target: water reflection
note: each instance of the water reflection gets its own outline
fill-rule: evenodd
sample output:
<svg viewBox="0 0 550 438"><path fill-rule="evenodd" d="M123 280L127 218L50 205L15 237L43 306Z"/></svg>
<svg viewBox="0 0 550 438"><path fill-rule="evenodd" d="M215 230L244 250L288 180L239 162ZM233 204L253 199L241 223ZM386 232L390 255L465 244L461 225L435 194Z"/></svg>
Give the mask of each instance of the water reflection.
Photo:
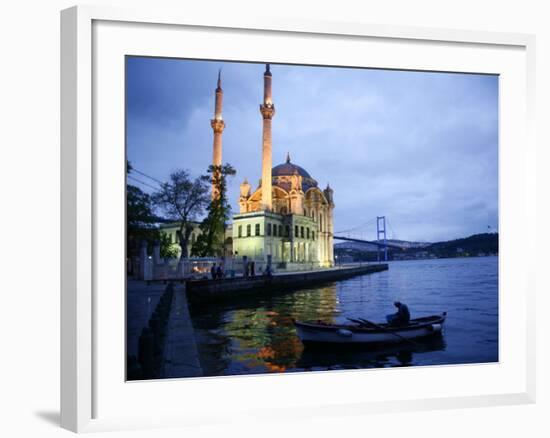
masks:
<svg viewBox="0 0 550 438"><path fill-rule="evenodd" d="M446 346L443 335L439 334L424 340L417 340L416 345L406 344L398 344L391 346L367 347L361 346L341 348L329 349L322 347L317 348L308 346L303 352L297 366L306 370L311 370L319 368L334 370L335 369L348 369L382 367L407 366L413 365L417 362L418 356L426 353L445 350Z"/></svg>
<svg viewBox="0 0 550 438"><path fill-rule="evenodd" d="M261 290L258 297L246 299L239 303L238 308L226 307L211 307L206 311L202 309L193 309L195 328L200 339L199 344L204 343L207 349L201 357L205 374L218 374L220 367L215 364L223 361L222 368L227 368L227 374L266 372L280 372L295 368L304 348L296 333L292 320L321 320L334 323L334 316L338 314L336 284L330 284L324 287L296 292L287 291L270 298L261 298ZM211 330L212 326L220 329Z"/></svg>
<svg viewBox="0 0 550 438"><path fill-rule="evenodd" d="M268 296L261 290L252 298L243 299L233 304L191 309L204 375L224 375L314 370L405 366L435 364L494 362L498 360L498 258L485 258L481 260L439 260L393 263L388 272L354 278L320 287L284 292ZM321 320L331 323L345 323L347 317L359 317L379 321L393 309L391 303L397 297L408 303L414 317L449 311L444 335L423 341L419 347L404 344L378 349L333 350L305 348L296 334L292 319L311 321Z"/></svg>

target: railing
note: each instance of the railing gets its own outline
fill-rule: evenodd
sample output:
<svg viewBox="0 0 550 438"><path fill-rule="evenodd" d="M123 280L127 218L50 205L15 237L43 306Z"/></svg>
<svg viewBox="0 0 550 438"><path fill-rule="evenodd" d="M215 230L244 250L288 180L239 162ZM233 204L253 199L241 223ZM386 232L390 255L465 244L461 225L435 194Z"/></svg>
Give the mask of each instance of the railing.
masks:
<svg viewBox="0 0 550 438"><path fill-rule="evenodd" d="M221 268L224 277L231 277L242 276L244 271L244 263L242 258L236 258L232 257L228 258L221 257L191 258L182 260L174 259L166 259L155 262L152 257L147 257L144 261L138 260L134 262L134 266L139 268L134 270L134 277L148 281L167 280L181 280L187 278L193 278L198 279L207 278L211 278L212 267ZM256 274L262 273L265 268L266 263L264 259L247 259L248 264L254 263L254 269Z"/></svg>
<svg viewBox="0 0 550 438"><path fill-rule="evenodd" d="M133 260L134 271L132 276L148 281L161 281L191 279L203 279L212 278L212 266L216 269L221 266L222 276L228 278L239 277L244 275L244 261L243 257L216 257L192 258L180 260L176 259L160 259L156 261L153 257L148 256L145 260ZM284 271L290 272L299 271L307 271L321 269L317 262L274 262L271 267L273 273ZM252 263L255 275L262 275L267 265L265 258L247 258L246 261L250 270Z"/></svg>

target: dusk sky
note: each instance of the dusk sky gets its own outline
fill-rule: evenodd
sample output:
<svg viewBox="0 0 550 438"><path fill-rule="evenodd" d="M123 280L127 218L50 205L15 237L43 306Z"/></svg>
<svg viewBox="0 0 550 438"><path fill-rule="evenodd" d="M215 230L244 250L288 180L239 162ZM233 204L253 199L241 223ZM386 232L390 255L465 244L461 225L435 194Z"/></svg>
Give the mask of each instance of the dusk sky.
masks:
<svg viewBox="0 0 550 438"><path fill-rule="evenodd" d="M334 191L334 232L372 222L359 237L376 240L374 218L383 214L389 219L388 238L434 242L468 236L472 234L498 230L498 76L278 65L272 65L273 96L276 112L273 122L273 166L283 163L289 151L292 162L306 169L323 189L329 182ZM162 181L167 180L171 171L181 168L188 169L194 177L203 174L211 163L213 134L210 124L214 109L214 98L218 69L222 68L222 86L224 93L223 117L226 125L223 135L223 161L236 167L237 175L230 181L228 194L234 213L238 212L239 183L246 177L255 190L261 175L262 119L258 108L263 98L263 64L140 58L127 58L127 157L136 169ZM143 182L155 186L154 180L135 174ZM150 194L151 187L129 180Z"/></svg>

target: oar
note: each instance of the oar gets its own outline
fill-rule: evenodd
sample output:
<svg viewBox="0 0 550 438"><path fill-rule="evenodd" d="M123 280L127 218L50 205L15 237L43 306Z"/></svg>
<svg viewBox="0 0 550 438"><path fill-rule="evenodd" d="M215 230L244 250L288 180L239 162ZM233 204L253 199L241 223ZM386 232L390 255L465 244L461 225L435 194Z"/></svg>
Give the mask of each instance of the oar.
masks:
<svg viewBox="0 0 550 438"><path fill-rule="evenodd" d="M359 325L360 326L365 326L368 325L364 323L364 322L357 319L355 319L347 317L346 319L354 323Z"/></svg>
<svg viewBox="0 0 550 438"><path fill-rule="evenodd" d="M370 325L378 329L393 335L397 337L406 342L408 342L415 346L420 346L420 344L404 337L398 334L379 325L363 318L359 318L358 320L366 325Z"/></svg>

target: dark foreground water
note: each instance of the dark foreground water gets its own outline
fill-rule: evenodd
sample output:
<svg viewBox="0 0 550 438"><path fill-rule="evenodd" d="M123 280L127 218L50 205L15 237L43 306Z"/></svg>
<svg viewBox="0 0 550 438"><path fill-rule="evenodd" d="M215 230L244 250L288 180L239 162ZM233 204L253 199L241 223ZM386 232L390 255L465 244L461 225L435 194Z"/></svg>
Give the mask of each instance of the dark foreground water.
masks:
<svg viewBox="0 0 550 438"><path fill-rule="evenodd" d="M498 257L481 257L477 258L443 259L391 262L389 271L362 276L325 285L275 295L269 298L246 299L232 305L202 309L192 309L192 318L196 333L203 372L206 376L296 371L404 366L498 362ZM399 300L408 304L413 318L448 311L444 334L418 346L408 344L382 349L338 350L323 350L304 348L297 336L291 318L299 320L323 320L329 322L347 322L346 318L361 317L374 321L383 321L386 314L394 313L393 300Z"/></svg>

